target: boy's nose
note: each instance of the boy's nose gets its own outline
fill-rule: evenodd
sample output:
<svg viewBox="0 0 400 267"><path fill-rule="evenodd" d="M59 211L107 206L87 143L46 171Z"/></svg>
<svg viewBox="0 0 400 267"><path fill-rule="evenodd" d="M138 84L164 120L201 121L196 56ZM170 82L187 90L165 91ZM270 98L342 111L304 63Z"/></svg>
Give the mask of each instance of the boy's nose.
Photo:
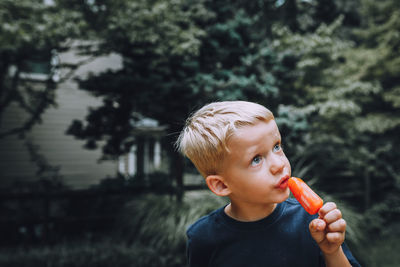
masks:
<svg viewBox="0 0 400 267"><path fill-rule="evenodd" d="M270 158L270 170L272 174L276 174L280 172L284 169L285 165L285 156L281 155L274 155L274 156Z"/></svg>

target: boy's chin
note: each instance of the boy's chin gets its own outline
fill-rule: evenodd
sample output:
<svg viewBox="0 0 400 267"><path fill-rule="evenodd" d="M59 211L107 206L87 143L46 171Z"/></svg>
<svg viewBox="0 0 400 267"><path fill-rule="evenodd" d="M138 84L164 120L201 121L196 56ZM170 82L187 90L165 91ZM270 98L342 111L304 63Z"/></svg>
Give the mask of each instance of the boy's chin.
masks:
<svg viewBox="0 0 400 267"><path fill-rule="evenodd" d="M277 199L276 203L281 203L288 199L290 195L290 193L289 189L287 189L287 193L284 195L282 195L282 197Z"/></svg>

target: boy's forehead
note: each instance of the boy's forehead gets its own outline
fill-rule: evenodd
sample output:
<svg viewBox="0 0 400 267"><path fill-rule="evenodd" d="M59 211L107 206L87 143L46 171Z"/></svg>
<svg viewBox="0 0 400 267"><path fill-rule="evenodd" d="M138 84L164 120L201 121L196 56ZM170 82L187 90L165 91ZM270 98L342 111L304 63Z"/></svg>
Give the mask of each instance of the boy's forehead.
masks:
<svg viewBox="0 0 400 267"><path fill-rule="evenodd" d="M261 128L264 129L264 132L267 132L272 135L276 135L280 136L279 130L275 120L271 119L272 120L264 121L259 121L253 124L245 125L238 127L234 134L234 135L239 136L244 136L250 133L258 133Z"/></svg>
<svg viewBox="0 0 400 267"><path fill-rule="evenodd" d="M261 121L253 125L249 125L243 126L237 129L232 135L228 142L228 146L230 144L239 142L245 145L255 145L266 138L275 140L279 139L280 141L281 136L278 128L274 120L269 120L271 121L265 122Z"/></svg>

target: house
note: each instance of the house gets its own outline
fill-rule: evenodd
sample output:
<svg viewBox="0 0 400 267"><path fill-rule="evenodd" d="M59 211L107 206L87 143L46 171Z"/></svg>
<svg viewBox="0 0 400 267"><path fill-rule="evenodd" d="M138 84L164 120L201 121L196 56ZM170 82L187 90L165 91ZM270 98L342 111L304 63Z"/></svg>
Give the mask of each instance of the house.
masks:
<svg viewBox="0 0 400 267"><path fill-rule="evenodd" d="M99 161L101 150L88 150L83 148L84 142L65 133L72 120L76 119L81 120L86 116L88 108L97 106L101 104L100 100L79 89L71 77L58 85L55 98L57 105L46 110L42 117L42 123L35 125L23 140L14 135L0 139L0 188L5 188L13 184L39 180L38 164L46 165L52 173L48 174L61 179L62 183L71 188L79 189L87 187L97 183L102 179L108 177L115 177L118 172L125 175L134 175L138 172L147 173L157 170L163 166L162 148L160 140L164 129L154 120L143 118L138 122L137 129L133 134L142 141L132 147L129 153L114 161ZM91 72L95 73L108 69L117 69L122 67L122 59L116 54L90 60L75 71L74 75L84 77ZM14 105L8 107L3 115L0 127L1 132L13 128L24 119L24 114L18 106ZM29 73L22 73L21 77L33 83L38 85L48 78L50 68L42 68L37 69ZM57 66L58 62L75 62L84 59L76 56L74 51L57 55L53 52L50 64L51 68ZM60 69L53 72L53 79L56 81L65 74ZM43 173L39 176L43 177Z"/></svg>

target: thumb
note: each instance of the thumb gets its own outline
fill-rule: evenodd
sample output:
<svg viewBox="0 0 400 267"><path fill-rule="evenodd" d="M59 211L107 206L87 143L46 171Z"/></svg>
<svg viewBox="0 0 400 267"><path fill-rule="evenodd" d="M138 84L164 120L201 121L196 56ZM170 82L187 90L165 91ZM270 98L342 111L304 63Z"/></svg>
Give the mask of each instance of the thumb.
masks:
<svg viewBox="0 0 400 267"><path fill-rule="evenodd" d="M312 237L318 244L324 240L325 238L325 232L326 224L324 220L319 219L315 219L310 222L309 227L310 233Z"/></svg>

